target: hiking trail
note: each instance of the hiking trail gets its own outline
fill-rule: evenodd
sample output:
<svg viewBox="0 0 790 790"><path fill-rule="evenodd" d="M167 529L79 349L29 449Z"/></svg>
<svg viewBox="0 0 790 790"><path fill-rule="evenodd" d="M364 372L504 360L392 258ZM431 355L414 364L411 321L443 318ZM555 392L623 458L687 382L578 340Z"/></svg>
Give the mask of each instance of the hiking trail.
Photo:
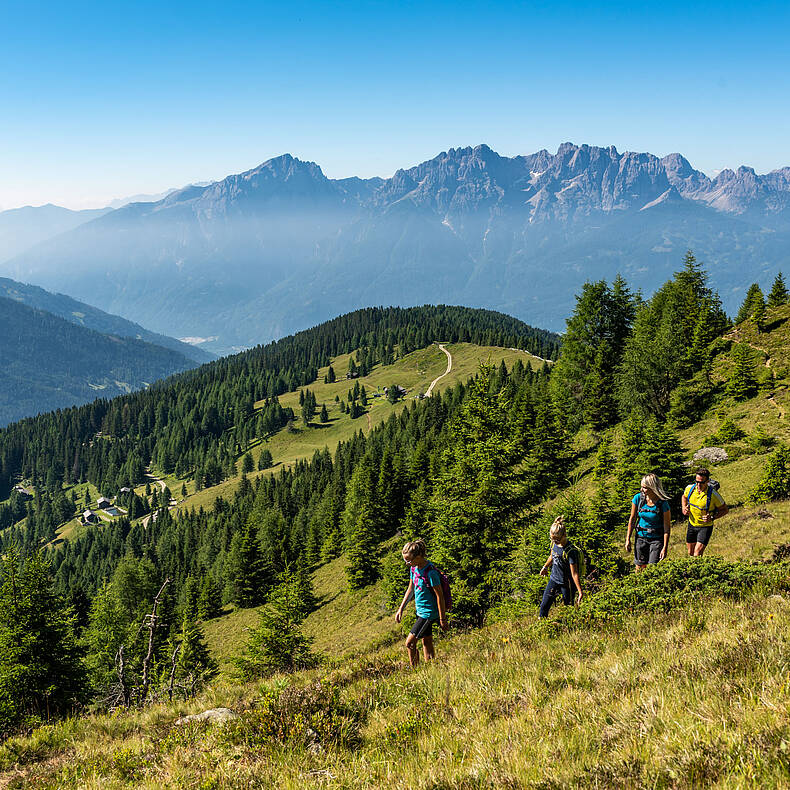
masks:
<svg viewBox="0 0 790 790"><path fill-rule="evenodd" d="M438 344L439 349L443 351L447 357L448 363L445 372L433 380L424 396L426 397L430 397L435 386L439 381L450 373L452 369L452 357L443 344Z"/></svg>

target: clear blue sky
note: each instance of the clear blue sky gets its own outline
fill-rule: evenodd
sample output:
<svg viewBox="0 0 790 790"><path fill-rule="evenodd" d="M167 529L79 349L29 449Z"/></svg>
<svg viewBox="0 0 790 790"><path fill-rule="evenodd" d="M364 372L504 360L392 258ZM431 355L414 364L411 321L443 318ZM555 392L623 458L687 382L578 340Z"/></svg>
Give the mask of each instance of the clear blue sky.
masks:
<svg viewBox="0 0 790 790"><path fill-rule="evenodd" d="M317 162L330 177L390 175L451 147L485 142L506 156L555 147L565 140L664 154L678 150L707 173L748 163L761 173L790 163L790 7L786 2L720 3L605 3L335 2L291 3L43 2L6 2L0 11L0 208L53 202L74 207L97 206L114 198L223 177L285 152Z"/></svg>

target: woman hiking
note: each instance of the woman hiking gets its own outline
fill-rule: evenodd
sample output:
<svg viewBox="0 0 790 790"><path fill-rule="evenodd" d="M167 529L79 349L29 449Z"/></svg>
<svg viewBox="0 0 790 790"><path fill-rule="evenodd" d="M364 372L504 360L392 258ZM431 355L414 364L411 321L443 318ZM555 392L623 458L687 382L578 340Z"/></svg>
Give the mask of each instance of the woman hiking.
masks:
<svg viewBox="0 0 790 790"><path fill-rule="evenodd" d="M648 564L655 564L666 557L671 532L669 498L656 474L652 473L642 477L640 491L633 497L625 544L625 550L630 553L632 544L632 533L636 527L636 539L634 543L635 571L639 572L645 569Z"/></svg>

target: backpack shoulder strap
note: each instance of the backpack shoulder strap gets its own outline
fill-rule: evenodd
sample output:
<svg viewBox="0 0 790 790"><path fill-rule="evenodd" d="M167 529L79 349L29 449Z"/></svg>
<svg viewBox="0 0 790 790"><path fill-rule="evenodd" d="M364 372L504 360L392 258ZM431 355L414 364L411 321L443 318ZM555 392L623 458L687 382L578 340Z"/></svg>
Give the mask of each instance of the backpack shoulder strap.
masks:
<svg viewBox="0 0 790 790"><path fill-rule="evenodd" d="M695 487L695 484L692 483L690 486L688 486L685 492L685 496L688 501L690 498L691 492L692 494Z"/></svg>

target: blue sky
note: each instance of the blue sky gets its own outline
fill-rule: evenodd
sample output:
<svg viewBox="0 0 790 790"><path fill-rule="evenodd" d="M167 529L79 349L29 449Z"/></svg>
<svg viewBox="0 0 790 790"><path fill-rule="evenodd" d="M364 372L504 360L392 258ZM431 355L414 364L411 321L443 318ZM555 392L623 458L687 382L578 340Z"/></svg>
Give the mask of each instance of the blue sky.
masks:
<svg viewBox="0 0 790 790"><path fill-rule="evenodd" d="M114 198L223 177L285 152L317 162L330 177L389 175L452 147L486 142L505 156L553 149L565 140L664 154L678 150L708 174L745 163L762 172L790 164L790 6L786 3L660 3L475 3L465 2L163 3L4 2L0 6L0 209L51 202L76 208L101 205Z"/></svg>

